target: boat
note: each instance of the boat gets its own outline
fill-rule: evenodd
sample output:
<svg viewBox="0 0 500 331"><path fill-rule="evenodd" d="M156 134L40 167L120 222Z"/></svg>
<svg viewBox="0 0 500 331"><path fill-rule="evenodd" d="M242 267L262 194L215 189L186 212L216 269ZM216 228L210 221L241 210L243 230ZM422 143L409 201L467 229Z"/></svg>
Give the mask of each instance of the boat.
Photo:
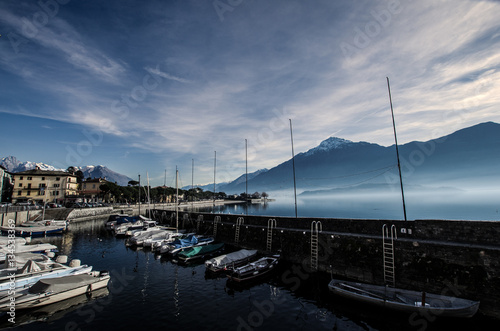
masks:
<svg viewBox="0 0 500 331"><path fill-rule="evenodd" d="M166 254L172 256L176 256L180 252L190 247L208 245L214 241L214 237L197 237L193 235L190 235L183 239L177 239L171 243L168 244L161 247L160 254Z"/></svg>
<svg viewBox="0 0 500 331"><path fill-rule="evenodd" d="M92 271L92 266L80 265L80 260L73 260L67 265L53 260L43 255L41 260L34 258L28 259L22 267L18 269L12 270L8 273L0 277L0 293L13 289L29 286L41 279L50 278L87 273Z"/></svg>
<svg viewBox="0 0 500 331"><path fill-rule="evenodd" d="M241 266L255 259L257 255L257 250L250 250L243 249L230 253L218 256L205 261L205 265L207 270L215 273L227 270L228 268L233 269L237 267Z"/></svg>
<svg viewBox="0 0 500 331"><path fill-rule="evenodd" d="M150 239L161 238L165 238L166 234L172 232L171 230L161 227L153 227L147 229L135 232L131 237L127 239L126 244L128 246L143 246L145 240Z"/></svg>
<svg viewBox="0 0 500 331"><path fill-rule="evenodd" d="M105 224L105 228L108 230L113 230L113 228L118 224L122 224L117 221L128 217L130 215L121 213L122 214L111 214Z"/></svg>
<svg viewBox="0 0 500 331"><path fill-rule="evenodd" d="M224 243L217 243L215 244L210 244L199 246L191 247L184 250L177 254L178 261L186 263L212 256L217 253L224 249Z"/></svg>
<svg viewBox="0 0 500 331"><path fill-rule="evenodd" d="M175 229L176 228L172 228L167 230L163 233L157 234L159 235L154 235L144 240L143 245L144 247L148 247L152 249L155 249L159 244L161 247L161 243L166 242L172 242L176 239L182 237L184 234L180 232L176 232Z"/></svg>
<svg viewBox="0 0 500 331"><path fill-rule="evenodd" d="M129 237L133 236L138 235L138 233L144 232L161 229L168 229L165 227L157 227L157 222L150 219L146 219L142 221L142 226L139 228L132 228L128 230L125 232L125 236Z"/></svg>
<svg viewBox="0 0 500 331"><path fill-rule="evenodd" d="M0 236L0 247L4 246L8 246L14 244L17 246L26 244L26 239L22 237L16 237Z"/></svg>
<svg viewBox="0 0 500 331"><path fill-rule="evenodd" d="M195 235L195 233L191 233L173 232L170 236L169 238L160 240L161 241L156 241L152 242L152 249L156 252L161 254L162 252L166 252L169 248L168 244L173 243L174 241L187 238L187 237Z"/></svg>
<svg viewBox="0 0 500 331"><path fill-rule="evenodd" d="M233 269L228 272L227 276L229 279L231 281L239 283L251 281L264 276L274 271L279 259L279 255L272 255L263 257L253 262L250 262L242 266Z"/></svg>
<svg viewBox="0 0 500 331"><path fill-rule="evenodd" d="M28 221L20 224L20 226L25 227L33 227L52 226L57 226L64 227L66 230L69 224L69 220L57 220L53 219L51 220L40 220Z"/></svg>
<svg viewBox="0 0 500 331"><path fill-rule="evenodd" d="M58 247L54 245L46 243L40 243L42 244L18 245L6 246L0 247L0 262L5 261L8 255L14 254L29 253L40 253L57 252Z"/></svg>
<svg viewBox="0 0 500 331"><path fill-rule="evenodd" d="M16 236L27 237L40 236L44 236L54 234L61 234L65 230L66 226L32 226L28 227L18 226L14 227L6 226L2 226L0 229L3 234L12 234Z"/></svg>
<svg viewBox="0 0 500 331"><path fill-rule="evenodd" d="M103 271L99 272L95 271L90 273L53 278L48 278L37 281L34 285L27 289L17 291L14 296L8 295L0 298L0 311L8 311L12 305L12 302L15 302L15 310L24 309L42 306L69 299L82 294L90 294L96 290L107 287L110 277L108 272Z"/></svg>
<svg viewBox="0 0 500 331"><path fill-rule="evenodd" d="M361 302L378 306L397 311L409 313L432 314L432 316L471 318L477 312L480 302L471 300L442 295L377 285L332 279L328 286L330 291L337 295Z"/></svg>

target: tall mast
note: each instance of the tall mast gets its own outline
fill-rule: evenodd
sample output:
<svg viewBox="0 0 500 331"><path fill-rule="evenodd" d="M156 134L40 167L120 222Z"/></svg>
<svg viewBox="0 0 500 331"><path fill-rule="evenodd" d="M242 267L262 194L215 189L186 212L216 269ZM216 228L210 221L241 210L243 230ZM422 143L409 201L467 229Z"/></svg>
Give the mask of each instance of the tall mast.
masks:
<svg viewBox="0 0 500 331"><path fill-rule="evenodd" d="M405 202L404 195L403 184L401 170L399 153L398 146L396 130L393 108L392 100L390 88L389 78L387 77L386 76L387 81L390 103L391 111L393 126L395 142L397 158L397 162L399 173L401 191L403 207L404 216L404 220L407 221Z"/></svg>
<svg viewBox="0 0 500 331"><path fill-rule="evenodd" d="M246 198L248 201L248 161L247 144L247 139L245 139L245 169L246 167L245 176L245 190Z"/></svg>
<svg viewBox="0 0 500 331"><path fill-rule="evenodd" d="M194 159L192 159L192 183L191 187L193 196L192 197L192 210L194 210L194 196L195 198L194 193Z"/></svg>
<svg viewBox="0 0 500 331"><path fill-rule="evenodd" d="M213 212L215 212L215 207L216 189L216 151L214 151L214 183L213 200Z"/></svg>
<svg viewBox="0 0 500 331"><path fill-rule="evenodd" d="M295 209L295 216L297 219L297 207L296 188L295 169L294 155L293 138L292 123L291 119L289 119L290 125L291 142L292 152L292 165L293 173L294 187L294 191Z"/></svg>
<svg viewBox="0 0 500 331"><path fill-rule="evenodd" d="M140 207L141 203L140 194L141 187L140 180L140 174L138 174L139 184L139 191L138 189L139 193L139 215L141 215Z"/></svg>
<svg viewBox="0 0 500 331"><path fill-rule="evenodd" d="M176 168L176 206L175 210L176 218L176 233L178 229L178 174L177 165Z"/></svg>

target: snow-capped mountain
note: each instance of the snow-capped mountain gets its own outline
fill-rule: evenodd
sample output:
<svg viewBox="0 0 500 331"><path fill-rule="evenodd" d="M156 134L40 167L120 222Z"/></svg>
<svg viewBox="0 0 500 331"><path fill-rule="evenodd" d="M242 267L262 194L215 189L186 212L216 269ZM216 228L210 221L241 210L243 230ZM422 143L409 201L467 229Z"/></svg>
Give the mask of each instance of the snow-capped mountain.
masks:
<svg viewBox="0 0 500 331"><path fill-rule="evenodd" d="M323 141L317 146L311 149L304 153L299 153L305 156L306 156L314 154L318 152L322 152L337 149L343 148L351 144L355 144L352 141L341 138L335 137L331 137Z"/></svg>
<svg viewBox="0 0 500 331"><path fill-rule="evenodd" d="M114 182L122 186L126 186L132 179L126 176L113 171L102 165L94 166L75 167L75 170L81 170L85 179L90 178L106 178L109 182ZM37 166L40 170L53 171L66 171L66 169L60 169L44 163L27 161L23 162L19 161L15 156L8 156L0 159L0 165L4 167L8 171L14 173L35 169Z"/></svg>

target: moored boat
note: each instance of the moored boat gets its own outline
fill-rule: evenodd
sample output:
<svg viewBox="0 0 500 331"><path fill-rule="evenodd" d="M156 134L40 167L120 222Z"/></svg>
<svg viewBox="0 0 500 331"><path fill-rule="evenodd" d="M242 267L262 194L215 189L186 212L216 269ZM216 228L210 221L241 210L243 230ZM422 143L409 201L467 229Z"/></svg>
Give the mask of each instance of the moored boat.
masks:
<svg viewBox="0 0 500 331"><path fill-rule="evenodd" d="M402 289L384 286L333 279L332 279L328 286L331 292L337 295L365 303L397 311L409 313L416 312L430 314L433 316L470 318L477 312L480 302L459 298L436 294Z"/></svg>
<svg viewBox="0 0 500 331"><path fill-rule="evenodd" d="M7 234L13 234L16 236L27 237L40 236L44 236L54 234L61 234L65 230L66 226L52 226L30 226L26 227L20 226L12 227L6 226L2 226L0 229L2 233Z"/></svg>
<svg viewBox="0 0 500 331"><path fill-rule="evenodd" d="M221 255L210 259L205 262L206 269L214 273L224 271L228 269L233 269L248 263L255 259L257 255L257 250L250 250L243 249L230 253Z"/></svg>
<svg viewBox="0 0 500 331"><path fill-rule="evenodd" d="M21 290L16 292L14 298L11 294L0 298L0 310L5 311L9 310L13 301L15 304L15 309L23 309L37 307L50 304L71 298L83 294L90 294L94 291L102 288L107 287L110 277L108 272L99 272L95 271L89 273L77 275L73 275L61 277L41 279L28 289Z"/></svg>
<svg viewBox="0 0 500 331"><path fill-rule="evenodd" d="M231 270L227 274L228 280L239 283L251 281L264 276L270 273L275 270L279 260L279 255L274 255L272 256L266 256L261 258L257 260Z"/></svg>
<svg viewBox="0 0 500 331"><path fill-rule="evenodd" d="M210 244L199 246L192 247L188 248L181 252L177 254L177 258L182 262L189 262L195 260L202 259L206 257L213 256L213 254L219 253L224 247L224 243L218 243L214 244Z"/></svg>

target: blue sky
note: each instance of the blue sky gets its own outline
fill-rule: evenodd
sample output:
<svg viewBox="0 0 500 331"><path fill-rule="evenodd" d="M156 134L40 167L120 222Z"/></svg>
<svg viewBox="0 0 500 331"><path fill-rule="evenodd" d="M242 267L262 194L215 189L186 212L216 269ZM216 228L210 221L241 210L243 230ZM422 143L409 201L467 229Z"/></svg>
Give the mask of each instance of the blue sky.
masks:
<svg viewBox="0 0 500 331"><path fill-rule="evenodd" d="M495 1L314 1L210 0L206 1L64 0L21 1L5 0L0 3L0 67L2 95L0 101L0 157L13 155L22 161L43 162L61 167L101 164L133 178L149 176L152 185L162 185L167 170L167 185L172 185L177 165L184 185L191 185L191 166L194 159L194 182L200 184L213 182L214 150L217 154L217 182L232 180L245 172L245 138L248 142L248 164L250 172L266 167L271 168L291 157L289 119L292 119L295 153L306 151L330 136L389 145L394 144L386 78L390 78L399 143L432 139L481 122L490 121L500 122L500 3Z"/></svg>

